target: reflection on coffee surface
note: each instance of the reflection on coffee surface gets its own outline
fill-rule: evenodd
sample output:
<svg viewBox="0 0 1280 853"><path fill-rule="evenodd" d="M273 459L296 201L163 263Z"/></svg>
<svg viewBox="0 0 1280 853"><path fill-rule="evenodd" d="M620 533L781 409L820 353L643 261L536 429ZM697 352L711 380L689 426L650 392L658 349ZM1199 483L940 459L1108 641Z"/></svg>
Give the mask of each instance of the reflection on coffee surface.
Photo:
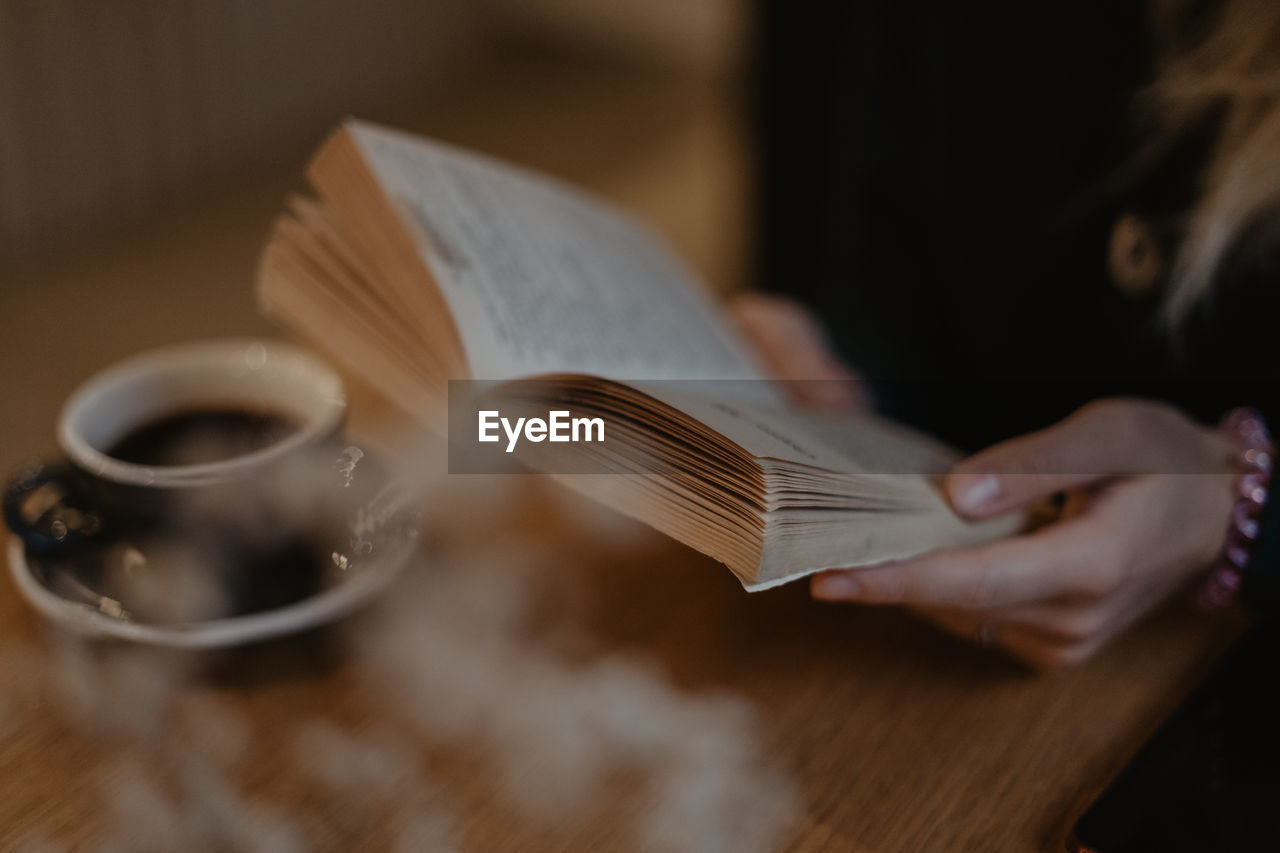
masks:
<svg viewBox="0 0 1280 853"><path fill-rule="evenodd" d="M171 413L144 423L132 429L105 451L108 455L129 463L152 466L175 466L214 463L261 450L282 440L299 428L297 423L276 413L229 407L192 409Z"/></svg>

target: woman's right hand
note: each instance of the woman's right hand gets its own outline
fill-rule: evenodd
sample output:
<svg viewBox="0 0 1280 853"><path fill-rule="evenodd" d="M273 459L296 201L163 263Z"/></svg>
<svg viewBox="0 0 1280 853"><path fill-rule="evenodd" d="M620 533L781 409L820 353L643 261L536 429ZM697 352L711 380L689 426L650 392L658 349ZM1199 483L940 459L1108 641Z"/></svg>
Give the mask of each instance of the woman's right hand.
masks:
<svg viewBox="0 0 1280 853"><path fill-rule="evenodd" d="M814 596L823 600L909 607L954 634L999 648L1039 669L1052 669L1083 661L1197 575L1207 571L1221 550L1241 493L1230 462L1238 452L1222 434L1168 404L1136 399L1109 399L1091 403L1056 425L997 444L959 464L946 479L947 496L958 513L975 520L992 518L1060 493L1066 496L1061 517L1037 530L991 543L937 551L903 561L817 574L810 583Z"/></svg>

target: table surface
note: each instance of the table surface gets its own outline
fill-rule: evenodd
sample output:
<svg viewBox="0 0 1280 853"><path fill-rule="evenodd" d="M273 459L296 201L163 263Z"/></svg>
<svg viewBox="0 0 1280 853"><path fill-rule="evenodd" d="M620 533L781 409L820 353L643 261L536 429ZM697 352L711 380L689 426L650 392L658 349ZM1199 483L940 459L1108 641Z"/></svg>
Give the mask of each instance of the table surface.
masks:
<svg viewBox="0 0 1280 853"><path fill-rule="evenodd" d="M800 805L785 850L918 851L1058 850L1072 818L1242 628L1238 621L1206 618L1179 604L1145 622L1083 667L1042 677L940 633L897 611L826 606L810 601L802 584L748 596L724 569L674 544L528 485L504 504L509 518L480 518L486 540L511 540L510 548L557 555L547 576L576 640L530 634L529 666L553 660L649 660L667 683L658 704L669 711L709 695L735 695L755 708L762 762L779 769L797 788ZM366 656L324 633L256 649L252 654L209 659L161 683L174 704L156 718L155 679L131 679L129 652L81 650L48 631L6 580L0 586L0 850L48 840L84 850L131 828L165 837L160 800L196 797L214 824L228 815L209 803L264 802L289 815L308 848L386 850L395 833L388 818L432 792L415 830L429 837L436 818L448 823L460 850L627 849L641 806L627 780L603 786L599 803L570 817L509 803L478 722L456 738L427 736L397 715L395 692L369 688ZM0 461L9 468L25 455L49 452L59 400L93 368L149 345L212 335L272 333L254 313L249 289L258 246L288 182L269 182L209 203L158 228L41 269L7 276L0 287L1 376L8 404L0 421ZM492 92L421 126L568 175L653 218L713 281L731 278L738 238L728 214L743 198L738 149L730 120L671 82L614 80L583 87L551 72L525 76L543 112ZM399 775L373 806L317 793L316 773L299 770L297 738L321 723L393 744L418 770ZM559 143L569 134L630 149L610 158L577 156ZM526 110L518 139L488 117ZM373 416L356 395L357 424ZM453 691L461 682L436 680L426 686ZM530 700L511 687L497 699ZM525 571L522 589L544 582ZM191 768L219 768L212 781ZM138 774L170 782L141 785Z"/></svg>

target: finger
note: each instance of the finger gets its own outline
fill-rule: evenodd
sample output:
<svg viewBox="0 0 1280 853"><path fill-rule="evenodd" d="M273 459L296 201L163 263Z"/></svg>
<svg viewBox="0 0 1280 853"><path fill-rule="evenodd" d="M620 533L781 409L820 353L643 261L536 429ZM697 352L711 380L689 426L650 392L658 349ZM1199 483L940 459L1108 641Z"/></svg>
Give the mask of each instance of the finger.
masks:
<svg viewBox="0 0 1280 853"><path fill-rule="evenodd" d="M1065 603L1009 609L991 617L1067 644L1097 647L1108 643L1165 601L1182 586L1179 582L1152 583L1147 579L1135 578L1123 584L1117 593L1095 603Z"/></svg>
<svg viewBox="0 0 1280 853"><path fill-rule="evenodd" d="M739 294L729 301L726 307L728 314L742 332L754 341L774 342L792 349L814 342L826 342L821 326L807 308L796 300L779 295L753 291Z"/></svg>
<svg viewBox="0 0 1280 853"><path fill-rule="evenodd" d="M1038 671L1050 671L1083 661L1095 651L1097 647L1065 641L1018 626L980 618L971 612L955 611L916 611L927 621L961 639L981 646L996 649Z"/></svg>
<svg viewBox="0 0 1280 853"><path fill-rule="evenodd" d="M1094 419L1072 417L1054 426L998 444L961 462L947 477L944 487L955 510L973 517L988 517L1052 494L1083 485L1097 479L1113 466L1104 425Z"/></svg>
<svg viewBox="0 0 1280 853"><path fill-rule="evenodd" d="M985 624L1006 628L1015 627L1037 635L1047 642L1060 643L1073 642L1092 636L1100 630L1106 618L1105 609L1103 603L1081 604L1072 599L1060 599L1052 602L982 610L970 610L951 607L912 607L913 611L932 621L945 620L948 625L972 625L976 627Z"/></svg>
<svg viewBox="0 0 1280 853"><path fill-rule="evenodd" d="M1091 656L1126 630L1168 597L1178 585L1151 585L1132 579L1115 594L1095 603L1082 603L1073 599L985 611L971 611L941 608L914 608L915 613L966 640L984 640L984 645L996 645L1039 669L1054 669L1078 663Z"/></svg>
<svg viewBox="0 0 1280 853"><path fill-rule="evenodd" d="M1201 431L1170 407L1137 401L1104 401L1086 406L1054 426L995 445L958 464L946 480L946 490L951 503L960 513L973 517L990 517L1041 498L1108 477L1158 471L1171 443L1202 441Z"/></svg>
<svg viewBox="0 0 1280 853"><path fill-rule="evenodd" d="M729 316L760 357L767 371L775 380L785 383L784 391L794 402L806 408L828 411L857 411L869 408L870 400L859 377L834 355L822 327L808 310L793 300L759 293L748 293L735 298L727 307Z"/></svg>
<svg viewBox="0 0 1280 853"><path fill-rule="evenodd" d="M813 371L826 365L827 346L822 331L806 309L794 301L780 297L757 293L747 293L737 297L726 307L730 318L764 360L772 375L779 379L824 378L822 374L814 375Z"/></svg>
<svg viewBox="0 0 1280 853"><path fill-rule="evenodd" d="M1063 641L1047 638L1042 634L1015 625L1000 628L996 634L998 645L1000 649L1036 670L1042 672L1054 671L1082 664L1096 654L1105 644L1106 638L1092 638L1081 641Z"/></svg>
<svg viewBox="0 0 1280 853"><path fill-rule="evenodd" d="M815 598L833 601L853 601L875 604L900 604L985 610L1072 595L1099 597L1113 590L1123 575L1123 560L1112 540L1111 534L1090 515L1058 522L1030 534L982 545L936 552L905 562L819 573L811 581L811 591Z"/></svg>
<svg viewBox="0 0 1280 853"><path fill-rule="evenodd" d="M984 624L998 626L1002 629L1014 628L1037 636L1046 642L1057 644L1073 644L1087 641L1100 636L1110 636L1110 626L1119 621L1119 616L1129 604L1127 600L1117 603L1115 595L1099 601L1083 602L1077 599L1064 598L1048 602L978 611L953 608L912 608L930 621L947 620L949 624L962 625L968 623L979 626Z"/></svg>

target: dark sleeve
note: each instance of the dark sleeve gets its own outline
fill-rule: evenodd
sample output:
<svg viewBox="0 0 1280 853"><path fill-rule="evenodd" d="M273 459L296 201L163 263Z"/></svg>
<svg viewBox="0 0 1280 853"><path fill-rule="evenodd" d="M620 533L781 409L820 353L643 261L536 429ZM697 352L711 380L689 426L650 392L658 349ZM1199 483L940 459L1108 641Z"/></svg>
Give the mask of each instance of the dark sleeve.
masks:
<svg viewBox="0 0 1280 853"><path fill-rule="evenodd" d="M981 7L935 0L757 0L755 30L756 257L751 268L760 288L787 291L816 310L840 354L872 384L880 410L969 450L1051 423L1104 390L1137 341L1127 300L1105 280L1106 241L1115 212L1093 205L1078 215L1078 196L1113 171L1122 158L1132 93L1144 77L1142 1L1119 0L1042 3L996 0ZM1062 393L1023 393L1044 387L1044 377L1054 377ZM1016 392L989 381L995 363ZM1091 328L1089 347L1079 347L1080 328Z"/></svg>

